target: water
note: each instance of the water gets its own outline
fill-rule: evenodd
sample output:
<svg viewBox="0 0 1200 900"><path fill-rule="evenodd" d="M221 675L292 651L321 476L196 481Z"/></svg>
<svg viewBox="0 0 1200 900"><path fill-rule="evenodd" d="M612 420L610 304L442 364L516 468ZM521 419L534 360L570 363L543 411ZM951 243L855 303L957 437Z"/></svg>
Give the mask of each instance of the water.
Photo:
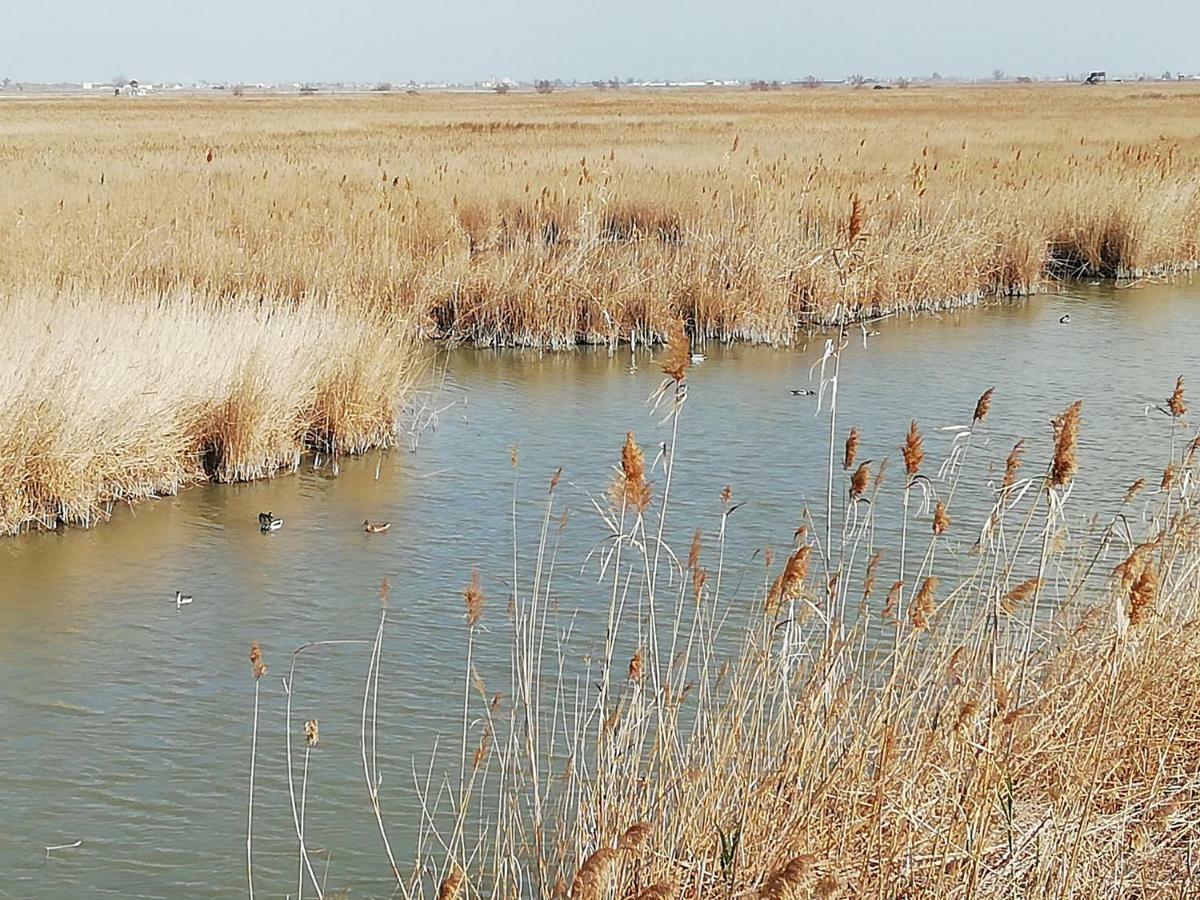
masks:
<svg viewBox="0 0 1200 900"><path fill-rule="evenodd" d="M514 484L522 563L532 556L548 479L563 466L559 504L571 509L553 598L579 615L580 652L599 637L605 594L582 558L605 534L588 501L604 489L627 429L634 429L652 461L666 435L644 403L661 378L648 358L630 375L628 351L550 355L457 351L444 358L445 384L432 401L444 410L414 454L401 451L345 462L337 479L324 469L255 485L203 487L124 511L96 530L23 536L0 545L0 897L112 895L146 897L238 896L244 893L245 816L253 689L246 657L251 639L261 640L270 672L263 681L255 828L256 888L265 897L295 891L296 861L284 771L282 685L289 651L307 640L373 637L379 614L377 588L385 576L393 584L380 694L382 794L399 858L411 861L421 817L413 783L424 779L436 746L432 784L456 769L465 648L460 592L477 565L489 600L478 648L481 671L493 675L507 657L504 610L511 589ZM865 352L858 336L846 356L839 398L839 432L856 423L864 432L860 458L893 457L891 491L898 489L899 445L913 416L923 423L930 471L947 452L953 434L938 427L967 423L980 392L995 386L994 409L970 449L973 477L954 499L949 564L974 541L989 465L1000 466L1016 437L1028 437L1030 470L1046 461L1050 418L1077 397L1085 400L1076 511L1110 513L1135 477L1156 484L1166 458L1167 420L1145 407L1164 401L1178 373L1200 387L1198 289L1189 285L1121 290L1105 285L993 308L883 324ZM695 526L711 541L725 484L744 505L733 517L725 603L749 608L762 584L761 547L787 547L806 504L823 509L827 419L814 417L815 399L789 393L805 386L824 339L800 349L716 348L691 372L679 443L669 533L682 553ZM366 799L358 748L361 701L370 648L351 644L302 655L295 682L294 741L303 719L320 718L321 743L311 760L306 832L319 875L329 863L329 887L353 886L354 896L388 896L388 870ZM256 514L264 509L286 519L284 530L266 537L257 531ZM362 533L364 518L394 523L384 536ZM197 599L179 612L170 600L179 588ZM82 846L45 855L45 846L78 841Z"/></svg>

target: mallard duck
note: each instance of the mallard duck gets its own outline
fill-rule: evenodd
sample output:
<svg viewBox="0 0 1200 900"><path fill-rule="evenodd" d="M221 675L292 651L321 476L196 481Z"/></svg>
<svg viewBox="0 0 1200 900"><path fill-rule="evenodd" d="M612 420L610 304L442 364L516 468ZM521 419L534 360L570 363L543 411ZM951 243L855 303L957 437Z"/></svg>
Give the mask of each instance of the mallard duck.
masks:
<svg viewBox="0 0 1200 900"><path fill-rule="evenodd" d="M1066 314L1061 316L1059 320L1059 324L1070 324L1070 314Z"/></svg>
<svg viewBox="0 0 1200 900"><path fill-rule="evenodd" d="M706 359L706 355L698 353L693 353L690 357L690 362L693 364L700 364L704 363Z"/></svg>
<svg viewBox="0 0 1200 900"><path fill-rule="evenodd" d="M260 530L265 533L278 530L283 527L283 519L276 517L269 512L259 514L258 518Z"/></svg>
<svg viewBox="0 0 1200 900"><path fill-rule="evenodd" d="M390 522L372 522L369 520L364 520L363 529L366 533L385 533L390 527Z"/></svg>
<svg viewBox="0 0 1200 900"><path fill-rule="evenodd" d="M792 389L790 393L794 396L815 396L816 392L810 389Z"/></svg>
<svg viewBox="0 0 1200 900"><path fill-rule="evenodd" d="M184 595L179 591L177 591L174 600L178 610L183 605L191 604L193 601L193 596Z"/></svg>

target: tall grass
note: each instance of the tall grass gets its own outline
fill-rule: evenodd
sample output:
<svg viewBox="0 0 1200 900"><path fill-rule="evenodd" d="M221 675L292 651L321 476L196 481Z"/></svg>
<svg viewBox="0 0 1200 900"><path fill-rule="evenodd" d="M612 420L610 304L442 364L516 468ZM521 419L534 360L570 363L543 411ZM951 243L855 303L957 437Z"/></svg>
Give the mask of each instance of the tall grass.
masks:
<svg viewBox="0 0 1200 900"><path fill-rule="evenodd" d="M322 301L285 304L179 296L152 301L112 298L26 295L0 301L0 330L6 349L0 357L0 533L73 523L88 524L106 517L114 504L167 493L203 479L230 481L256 479L298 465L305 450L353 454L394 440L399 407L417 370L411 329L401 322L385 322L364 312Z"/></svg>
<svg viewBox="0 0 1200 900"><path fill-rule="evenodd" d="M782 532L788 551L765 555L760 586L750 603L724 586L725 542L736 505L724 491L718 520L695 534L688 552L662 545L677 440L687 440L685 375L669 360L671 375L653 401L669 412L672 442L656 479L631 434L617 456L611 486L594 492L600 542L591 557L607 610L605 633L579 636L593 651L579 660L575 615L551 591L565 522L559 518L560 475L551 476L531 569L521 569L515 548L508 622L512 680L494 697L468 662L471 703L463 715L477 745L464 781L456 756L442 784L418 784L425 816L412 870L400 885L404 896L629 898L696 897L1181 896L1200 874L1194 850L1200 821L1200 664L1200 533L1195 522L1200 437L1190 424L1181 382L1163 406L1165 475L1158 493L1139 499L1133 489L1110 518L1085 524L1071 512L1084 410L1064 397L1047 458L1008 465L992 482L990 507L958 511L953 497L1001 389L983 391L943 466L927 459L918 425L889 441L903 459L900 546L876 543L885 498L879 461L856 462L860 443L887 441L864 427L850 431L831 509L834 541L822 540L813 520ZM964 561L950 559L943 546L949 535L973 549ZM480 609L473 608L463 637L478 650ZM487 611L482 621L502 636L502 614Z"/></svg>
<svg viewBox="0 0 1200 900"><path fill-rule="evenodd" d="M1041 289L1055 276L1147 273L1195 264L1200 254L1200 91L1186 84L1154 91L1112 84L1099 91L1052 86L925 90L650 93L275 99L93 99L6 103L1 115L0 294L27 289L155 296L184 291L203 297L356 298L388 311L413 311L428 334L479 342L551 346L656 336L681 315L696 336L786 342L798 326L829 321L843 296L849 317L937 307ZM860 199L860 226L870 239L864 259L844 286L832 253L845 229L853 196Z"/></svg>

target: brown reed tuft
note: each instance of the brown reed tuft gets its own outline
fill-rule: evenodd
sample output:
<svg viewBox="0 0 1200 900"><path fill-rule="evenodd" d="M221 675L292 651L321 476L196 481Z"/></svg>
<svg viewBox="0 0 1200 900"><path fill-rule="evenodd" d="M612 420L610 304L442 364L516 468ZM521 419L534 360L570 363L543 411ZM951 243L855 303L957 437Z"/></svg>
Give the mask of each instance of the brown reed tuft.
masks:
<svg viewBox="0 0 1200 900"><path fill-rule="evenodd" d="M587 857L577 871L571 887L570 900L601 900L606 897L619 859L620 851L614 848L599 848Z"/></svg>
<svg viewBox="0 0 1200 900"><path fill-rule="evenodd" d="M870 460L861 463L851 477L850 492L851 499L862 497L865 493L869 485L870 475L869 468Z"/></svg>
<svg viewBox="0 0 1200 900"><path fill-rule="evenodd" d="M1123 498L1123 503L1129 503L1145 486L1145 478L1139 478L1126 489Z"/></svg>
<svg viewBox="0 0 1200 900"><path fill-rule="evenodd" d="M949 527L951 520L947 513L944 501L938 500L935 507L932 523L932 531L935 536L943 535Z"/></svg>
<svg viewBox="0 0 1200 900"><path fill-rule="evenodd" d="M863 586L863 601L869 599L875 587L877 569L882 557L881 551L875 551L869 559L866 568Z"/></svg>
<svg viewBox="0 0 1200 900"><path fill-rule="evenodd" d="M1174 462L1167 464L1163 472L1160 483L1161 490L1165 491L1169 490L1174 482L1176 470Z"/></svg>
<svg viewBox="0 0 1200 900"><path fill-rule="evenodd" d="M473 567L470 580L463 593L466 612L466 620L469 628L474 628L480 620L482 613L485 599L480 584L478 569Z"/></svg>
<svg viewBox="0 0 1200 900"><path fill-rule="evenodd" d="M791 900L806 896L817 880L815 866L816 858L810 854L804 854L793 858L772 873L759 890L758 897L762 900Z"/></svg>
<svg viewBox="0 0 1200 900"><path fill-rule="evenodd" d="M391 586L390 580L385 576L381 582L377 592L377 597L381 605L386 607L390 598Z"/></svg>
<svg viewBox="0 0 1200 900"><path fill-rule="evenodd" d="M983 421L989 413L994 392L994 387L986 390L978 399L972 419L972 423L978 423Z"/></svg>
<svg viewBox="0 0 1200 900"><path fill-rule="evenodd" d="M844 470L850 470L854 465L859 447L860 439L860 433L858 427L852 427L849 432L845 442L845 446L843 466Z"/></svg>
<svg viewBox="0 0 1200 900"><path fill-rule="evenodd" d="M1018 605L1023 604L1042 584L1041 578L1033 577L1025 580L1008 591L1001 600L1000 607L1005 614L1011 615Z"/></svg>
<svg viewBox="0 0 1200 900"><path fill-rule="evenodd" d="M782 605L800 597L807 572L809 556L811 552L811 545L805 545L798 548L788 556L783 570L773 583L768 593L766 611L769 616L777 615Z"/></svg>
<svg viewBox="0 0 1200 900"><path fill-rule="evenodd" d="M491 745L492 735L492 729L490 724L485 724L480 742L474 751L472 765L472 772L477 771L479 767L487 756L489 750Z"/></svg>
<svg viewBox="0 0 1200 900"><path fill-rule="evenodd" d="M851 211L847 226L847 246L852 248L862 233L864 220L864 210L863 205L856 193L851 197Z"/></svg>
<svg viewBox="0 0 1200 900"><path fill-rule="evenodd" d="M891 586L885 600L882 615L885 620L896 621L896 610L902 588L905 586L903 580L897 580Z"/></svg>
<svg viewBox="0 0 1200 900"><path fill-rule="evenodd" d="M911 609L911 616L913 627L919 630L923 629L927 626L929 618L934 610L934 592L938 583L938 579L935 575L925 578L913 601Z"/></svg>
<svg viewBox="0 0 1200 900"><path fill-rule="evenodd" d="M905 442L902 448L902 453L905 463L906 472L910 479L918 475L924 458L923 439L916 421L912 420Z"/></svg>
<svg viewBox="0 0 1200 900"><path fill-rule="evenodd" d="M700 559L702 532L698 527L694 532L689 549L687 564L687 568L693 572L698 568Z"/></svg>
<svg viewBox="0 0 1200 900"><path fill-rule="evenodd" d="M661 369L666 375L677 383L682 382L691 361L691 354L690 341L682 320L677 318L669 325L666 336L667 348L661 362Z"/></svg>
<svg viewBox="0 0 1200 900"><path fill-rule="evenodd" d="M251 647L249 657L253 677L256 681L266 674L267 670L267 666L263 663L261 649L260 645L258 641L253 641Z"/></svg>
<svg viewBox="0 0 1200 900"><path fill-rule="evenodd" d="M973 700L968 700L960 709L953 728L954 733L959 733L967 725L972 721L977 714L979 706L977 701Z"/></svg>
<svg viewBox="0 0 1200 900"><path fill-rule="evenodd" d="M1145 621L1157 595L1158 587L1158 577L1152 564L1147 563L1143 568L1129 591L1128 618L1130 625L1138 625Z"/></svg>
<svg viewBox="0 0 1200 900"><path fill-rule="evenodd" d="M1002 489L1007 489L1012 487L1016 480L1017 474L1023 463L1022 457L1024 452L1024 439L1020 439L1013 446L1006 459L1005 472L1002 483Z"/></svg>
<svg viewBox="0 0 1200 900"><path fill-rule="evenodd" d="M461 868L456 863L451 866L450 871L442 882L439 889L438 896L438 900L455 900L457 897L465 876Z"/></svg>
<svg viewBox="0 0 1200 900"><path fill-rule="evenodd" d="M636 442L634 434L631 430L627 435L621 454L621 467L610 489L610 496L614 505L635 509L641 515L651 502L651 490L645 479L645 466L643 452Z"/></svg>
<svg viewBox="0 0 1200 900"><path fill-rule="evenodd" d="M728 505L732 499L732 489L730 485L724 485L720 494L720 498L723 505Z"/></svg>
<svg viewBox="0 0 1200 900"><path fill-rule="evenodd" d="M647 821L642 821L634 824L627 828L618 841L618 848L630 852L639 852L644 846L653 832L653 824Z"/></svg>
<svg viewBox="0 0 1200 900"><path fill-rule="evenodd" d="M643 675L643 656L641 648L638 648L631 657L628 667L628 680L636 684L641 682Z"/></svg>
<svg viewBox="0 0 1200 900"><path fill-rule="evenodd" d="M642 891L637 896L637 900L673 900L677 893L677 885L673 882L664 880L658 882Z"/></svg>
<svg viewBox="0 0 1200 900"><path fill-rule="evenodd" d="M305 722L303 728L305 742L308 747L315 747L319 742L319 723L317 719L312 719Z"/></svg>
<svg viewBox="0 0 1200 900"><path fill-rule="evenodd" d="M1050 487L1063 487L1072 479L1077 469L1077 444L1082 402L1077 400L1052 421L1055 441L1055 446L1050 475Z"/></svg>
<svg viewBox="0 0 1200 900"><path fill-rule="evenodd" d="M1184 392L1184 381L1182 375L1177 377L1174 389L1167 402L1168 410L1173 418L1180 418L1186 414L1188 409L1185 403Z"/></svg>

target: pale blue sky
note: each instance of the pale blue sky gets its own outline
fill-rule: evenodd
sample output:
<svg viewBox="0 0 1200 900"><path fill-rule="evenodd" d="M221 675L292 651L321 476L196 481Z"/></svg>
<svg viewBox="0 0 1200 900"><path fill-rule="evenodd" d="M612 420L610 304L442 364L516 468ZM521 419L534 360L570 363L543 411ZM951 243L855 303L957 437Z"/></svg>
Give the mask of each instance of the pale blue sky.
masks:
<svg viewBox="0 0 1200 900"><path fill-rule="evenodd" d="M1098 68L1114 72L1200 71L1200 2L1193 0L862 0L858 3L769 0L695 0L691 3L619 0L583 4L569 0L461 0L457 3L359 0L0 0L0 75L20 80L105 80L118 73L146 81L448 80L627 77L663 79L842 77L853 72L883 76L932 73L982 76L997 68L1012 74L1055 75Z"/></svg>

